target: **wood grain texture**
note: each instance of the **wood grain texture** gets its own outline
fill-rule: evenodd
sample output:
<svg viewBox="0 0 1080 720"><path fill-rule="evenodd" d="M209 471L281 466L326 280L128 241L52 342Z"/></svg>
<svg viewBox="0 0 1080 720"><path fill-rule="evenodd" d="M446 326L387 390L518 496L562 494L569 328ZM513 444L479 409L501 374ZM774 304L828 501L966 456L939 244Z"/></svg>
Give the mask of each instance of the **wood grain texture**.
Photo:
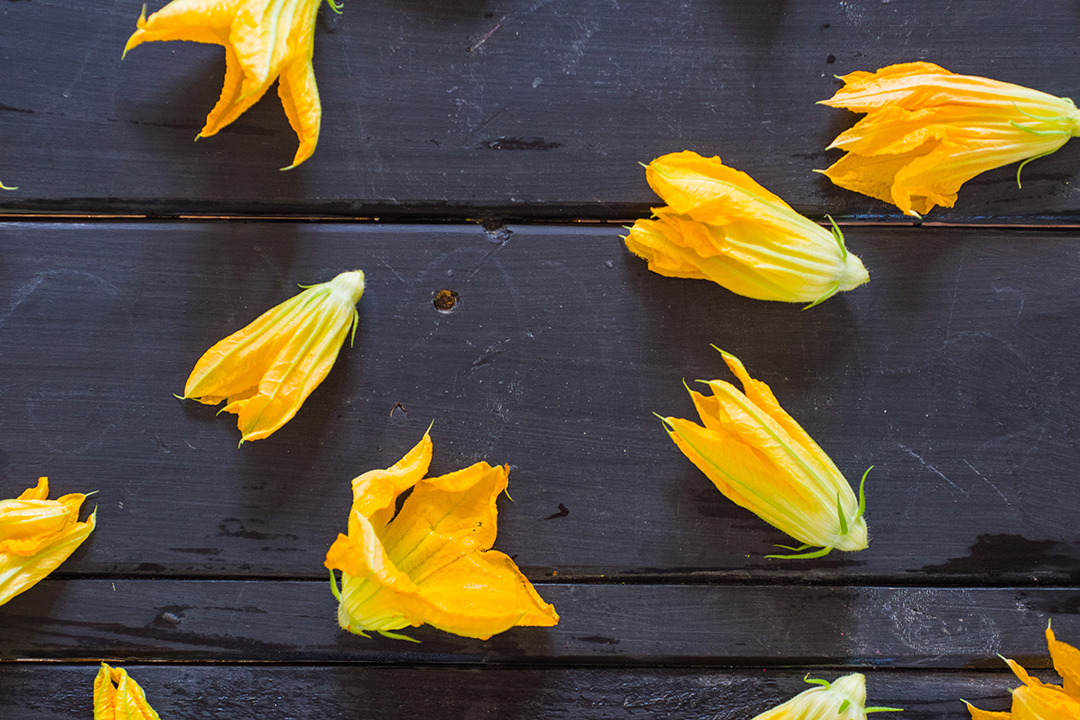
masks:
<svg viewBox="0 0 1080 720"><path fill-rule="evenodd" d="M1074 588L884 588L739 586L728 587L542 583L537 590L562 616L554 628L515 628L484 641L458 637L427 626L403 631L421 643L351 635L336 626L337 605L326 582L160 580L48 580L0 608L0 660L63 660L99 658L121 661L226 661L368 663L687 665L766 667L816 666L1002 669L998 652L1032 667L1050 667L1043 631L1051 618L1060 639L1080 639L1080 591Z"/></svg>
<svg viewBox="0 0 1080 720"><path fill-rule="evenodd" d="M324 7L316 29L315 68L326 114L316 156L294 172L277 172L292 159L297 141L273 92L218 136L192 143L219 94L224 70L222 48L175 42L144 45L119 59L143 3L139 0L72 5L62 0L5 3L0 10L0 53L6 73L0 104L0 179L20 190L0 195L0 211L165 214L205 213L473 218L634 218L657 203L637 163L683 148L720 156L808 214L909 221L888 205L838 188L813 173L840 156L823 148L857 116L815 105L840 86L832 75L925 59L957 72L984 75L1065 96L1078 95L1080 14L1073 0L1041 0L1036 11L1018 13L1012 0L983 0L932 6L918 0L793 2L778 0L690 0L673 5L645 0L418 0L349 2L340 18ZM1026 168L1023 189L1017 188L1012 167L986 173L963 187L956 211L934 211L930 219L957 222L1080 222L1077 170L1080 148L1071 146Z"/></svg>
<svg viewBox="0 0 1080 720"><path fill-rule="evenodd" d="M325 578L324 552L345 525L352 477L400 459L434 420L434 474L483 460L511 464L510 495L499 500L499 542L531 578L938 585L1074 584L1080 570L1080 535L1073 469L1080 463L1076 434L1077 237L1069 232L849 228L849 245L870 267L872 283L813 309L742 299L710 283L657 277L623 249L616 228L514 226L492 234L475 227L267 223L17 224L0 225L0 496L13 498L40 475L50 475L55 493L96 490L100 527L62 568L60 575ZM675 448L652 413L694 416L681 379L727 377L712 342L739 356L853 479L874 464L867 485L871 549L802 563L763 559L786 536L728 501ZM357 266L369 273L356 341L293 421L271 438L237 447L235 417L173 398L203 350L308 284ZM431 293L448 287L460 295L454 313L436 312Z"/></svg>
<svg viewBox="0 0 1080 720"><path fill-rule="evenodd" d="M362 667L160 666L126 665L162 718L254 720L270 717L280 720L437 717L446 720L475 720L479 718L604 720L661 716L675 720L746 720L804 690L803 672L746 672L658 669L631 672L611 669L559 669ZM901 717L913 720L969 720L959 696L988 709L1007 708L1007 688L1017 685L1010 673L959 673L943 676L926 672L874 672L867 675L869 702L906 708ZM61 665L0 668L0 694L8 710L21 720L64 720L87 717L95 666ZM814 671L812 676L832 679L841 673Z"/></svg>

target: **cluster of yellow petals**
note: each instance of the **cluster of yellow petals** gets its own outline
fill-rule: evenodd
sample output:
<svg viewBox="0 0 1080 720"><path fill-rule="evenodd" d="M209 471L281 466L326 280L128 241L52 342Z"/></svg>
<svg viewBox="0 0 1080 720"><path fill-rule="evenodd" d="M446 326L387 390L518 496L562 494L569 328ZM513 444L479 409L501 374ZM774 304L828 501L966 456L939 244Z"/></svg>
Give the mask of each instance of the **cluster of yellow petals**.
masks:
<svg viewBox="0 0 1080 720"><path fill-rule="evenodd" d="M980 710L966 703L973 720L1077 720L1080 716L1080 650L1073 646L1056 640L1054 632L1049 626L1045 633L1055 671L1064 679L1063 686L1044 683L1032 677L1018 664L1012 660L1005 660L1024 685L1012 691L1012 712L992 712Z"/></svg>
<svg viewBox="0 0 1080 720"><path fill-rule="evenodd" d="M95 679L93 700L94 708L94 720L160 720L159 715L149 704L141 687L121 668L113 668L103 662Z"/></svg>
<svg viewBox="0 0 1080 720"><path fill-rule="evenodd" d="M507 555L491 549L496 537L496 499L507 487L508 468L482 462L444 476L425 478L434 448L427 432L419 444L390 469L369 471L352 481L353 501L348 521L348 535L340 534L327 553L325 566L343 573L341 589L333 588L339 600L339 624L343 629L362 635L371 630L389 637L408 639L391 631L426 623L452 634L484 639L515 626L553 626L560 619L552 606L544 601ZM410 493L395 516L397 497L410 488Z"/></svg>
<svg viewBox="0 0 1080 720"><path fill-rule="evenodd" d="M750 377L739 359L721 350L728 368L742 381L743 393L726 381L710 380L711 396L689 391L705 427L688 420L671 417L662 419L669 434L681 451L704 473L725 496L804 544L790 549L800 552L814 546L822 549L804 554L771 557L820 557L831 550L856 551L868 547L868 534L861 488L859 500L835 464L792 417L779 404L768 385Z"/></svg>
<svg viewBox="0 0 1080 720"><path fill-rule="evenodd" d="M187 381L183 398L213 405L227 400L223 412L236 413L243 442L268 437L292 418L310 394L328 374L351 328L354 335L358 319L356 304L364 292L364 273L358 270L340 274L331 281L308 287L301 293L268 311L247 326L214 345L200 358Z"/></svg>
<svg viewBox="0 0 1080 720"><path fill-rule="evenodd" d="M867 712L900 711L896 708L866 707L866 696L865 679L862 674L855 673L840 678L832 682L807 679L806 681L817 686L799 694L790 700L757 716L752 720L866 720Z"/></svg>
<svg viewBox="0 0 1080 720"><path fill-rule="evenodd" d="M838 229L830 232L794 211L784 201L741 172L724 165L719 157L705 158L690 150L658 157L646 167L646 177L651 187L668 205L653 210L656 219L638 220L624 239L629 250L649 262L649 269L664 276L711 280L740 295L763 300L817 303L867 282L870 277L858 257L848 252Z"/></svg>
<svg viewBox="0 0 1080 720"><path fill-rule="evenodd" d="M57 568L89 535L95 526L96 509L84 523L78 520L79 511L86 496L82 494L67 494L56 500L48 500L49 487L47 477L40 477L36 486L28 489L15 499L0 500L0 606L31 587Z"/></svg>
<svg viewBox="0 0 1080 720"><path fill-rule="evenodd" d="M892 203L909 215L923 215L936 205L952 207L962 184L983 171L1051 154L1080 132L1080 113L1069 98L1061 98L1024 87L980 77L955 74L931 63L917 62L889 66L874 73L856 72L842 77L846 85L822 104L867 114L855 126L839 135L829 147L847 151L846 155L824 172L836 185Z"/></svg>
<svg viewBox="0 0 1080 720"><path fill-rule="evenodd" d="M322 0L175 0L147 18L144 11L137 24L138 29L127 42L124 53L144 42L180 40L223 45L226 51L226 74L220 99L209 115L199 137L209 137L232 122L262 97L276 78L279 93L286 115L300 142L290 170L313 155L319 136L322 112L312 62L316 15Z"/></svg>

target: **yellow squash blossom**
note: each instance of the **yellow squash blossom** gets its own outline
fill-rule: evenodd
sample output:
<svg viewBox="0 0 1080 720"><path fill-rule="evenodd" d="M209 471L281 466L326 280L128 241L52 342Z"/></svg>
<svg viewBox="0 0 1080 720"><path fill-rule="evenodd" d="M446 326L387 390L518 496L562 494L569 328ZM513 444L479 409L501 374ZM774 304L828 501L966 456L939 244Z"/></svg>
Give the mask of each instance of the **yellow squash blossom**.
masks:
<svg viewBox="0 0 1080 720"><path fill-rule="evenodd" d="M1045 633L1055 670L1064 680L1063 686L1044 683L1032 677L1016 662L1006 659L1011 669L1024 684L1012 692L1011 712L991 712L980 710L966 703L973 720L1077 720L1080 716L1080 650L1066 643L1058 641L1049 625Z"/></svg>
<svg viewBox="0 0 1080 720"><path fill-rule="evenodd" d="M86 496L82 494L67 494L56 500L48 500L49 487L47 477L40 477L36 486L28 489L15 499L0 500L0 605L33 586L63 563L88 536L95 526L96 509L85 522L78 522L79 509Z"/></svg>
<svg viewBox="0 0 1080 720"><path fill-rule="evenodd" d="M847 251L841 231L834 223L832 233L794 211L784 201L741 172L724 165L719 157L705 158L689 150L659 157L647 166L646 175L650 186L668 205L653 210L656 219L637 220L624 239L629 250L649 262L649 269L664 276L712 280L735 293L757 299L818 304L839 291L847 291L867 282L870 277L859 258Z"/></svg>
<svg viewBox="0 0 1080 720"><path fill-rule="evenodd" d="M768 385L750 377L738 358L721 351L727 365L743 384L744 392L721 380L708 381L712 396L689 391L705 427L688 420L671 417L662 419L669 434L681 451L698 466L725 496L804 544L798 548L786 548L799 552L815 546L821 549L799 555L776 555L768 557L791 558L821 557L834 549L853 552L868 547L868 531L864 517L865 499L861 485L858 500L846 479L831 460L795 420L782 409Z"/></svg>
<svg viewBox="0 0 1080 720"><path fill-rule="evenodd" d="M121 668L113 668L103 662L94 683L94 720L159 720L159 715L149 704L141 687Z"/></svg>
<svg viewBox="0 0 1080 720"><path fill-rule="evenodd" d="M824 172L836 185L894 204L907 215L920 216L938 205L953 207L960 185L982 172L1018 161L1027 161L1053 153L1080 131L1080 114L1073 101L1016 85L975 76L957 75L931 63L916 62L888 66L874 73L856 72L843 77L846 86L821 104L867 114L855 126L839 135L829 148L846 150L847 154Z"/></svg>
<svg viewBox="0 0 1080 720"><path fill-rule="evenodd" d="M830 683L824 680L809 679L805 681L818 686L801 693L790 700L757 716L752 720L865 720L867 713L887 711L897 712L901 709L881 707L865 707L866 700L865 677L861 674L855 673L840 678Z"/></svg>
<svg viewBox="0 0 1080 720"><path fill-rule="evenodd" d="M127 42L125 53L143 42L180 40L223 45L226 52L226 75L220 99L209 115L199 137L209 137L232 122L262 97L276 79L285 114L301 142L289 170L312 156L318 140L322 111L312 64L315 20L321 0L174 0L147 19L145 9L137 24L138 29ZM334 0L328 0L335 10L341 10Z"/></svg>
<svg viewBox="0 0 1080 720"><path fill-rule="evenodd" d="M391 631L426 623L452 634L484 639L515 626L553 626L560 619L552 606L544 601L507 555L491 549L496 537L496 497L507 488L508 468L481 462L451 474L425 479L432 455L431 439L426 433L418 445L389 469L369 471L353 480L353 501L348 523L348 535L340 534L327 553L325 564L331 569L333 593L339 600L339 626L361 636L372 630L391 638L410 639ZM409 488L413 489L395 517L397 497ZM339 592L332 570L342 571L342 585Z"/></svg>
<svg viewBox="0 0 1080 720"><path fill-rule="evenodd" d="M351 327L354 338L358 319L356 304L364 292L364 273L358 270L340 274L329 282L307 287L303 292L266 312L249 325L217 343L200 358L187 381L183 398L213 405L228 400L222 411L237 414L243 442L268 437L292 418L308 396L328 374Z"/></svg>

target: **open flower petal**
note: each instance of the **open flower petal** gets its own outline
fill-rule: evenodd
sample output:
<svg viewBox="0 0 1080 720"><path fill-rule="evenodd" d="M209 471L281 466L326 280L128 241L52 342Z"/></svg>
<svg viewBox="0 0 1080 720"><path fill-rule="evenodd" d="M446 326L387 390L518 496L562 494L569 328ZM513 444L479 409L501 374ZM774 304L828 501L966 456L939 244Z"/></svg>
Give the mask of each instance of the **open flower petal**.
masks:
<svg viewBox="0 0 1080 720"><path fill-rule="evenodd" d="M961 184L987 170L1050 154L1080 132L1080 113L1071 101L1017 85L974 76L957 75L931 63L909 63L885 67L875 73L857 72L843 77L846 86L822 104L868 114L853 127L843 133L829 146L848 153L823 173L837 185L892 203L909 215L923 215L936 205L953 207Z"/></svg>
<svg viewBox="0 0 1080 720"><path fill-rule="evenodd" d="M159 715L149 704L141 687L121 668L113 668L103 662L94 683L94 720L160 720Z"/></svg>
<svg viewBox="0 0 1080 720"><path fill-rule="evenodd" d="M712 396L690 391L703 425L675 417L664 418L665 426L676 445L728 498L803 543L804 547L822 547L807 556L817 556L834 549L853 552L869 546L863 504L834 463L793 418L782 409L768 385L751 378L739 360L727 353L721 353L730 370L743 382L744 392L721 380L708 381Z"/></svg>
<svg viewBox="0 0 1080 720"><path fill-rule="evenodd" d="M966 702L973 720L1077 720L1080 716L1080 695L1077 681L1080 674L1080 652L1073 646L1057 640L1052 630L1048 627L1045 633L1055 670L1064 678L1064 686L1046 683L1030 675L1022 666L1010 659L1004 659L1024 685L1012 691L1011 712L993 712L983 711Z"/></svg>
<svg viewBox="0 0 1080 720"><path fill-rule="evenodd" d="M82 494L69 494L54 500L47 500L49 489L47 477L41 477L36 486L25 491L17 499L0 501L0 606L31 587L57 568L88 536L95 526L96 511L84 522L78 522L79 511L86 496Z"/></svg>
<svg viewBox="0 0 1080 720"><path fill-rule="evenodd" d="M301 142L290 167L295 167L311 156L317 144L321 119L321 106L312 66L315 19L322 0L175 0L148 18L140 17L137 30L128 41L124 53L144 42L182 40L223 45L226 49L226 77L220 99L209 115L199 137L211 136L233 121L263 96L275 79L279 80L279 92L289 121Z"/></svg>
<svg viewBox="0 0 1080 720"><path fill-rule="evenodd" d="M508 468L482 462L448 475L422 479L431 457L431 441L426 433L420 444L391 469L368 472L353 481L354 497L347 535L340 535L327 553L326 566L343 573L339 610L339 625L352 632L376 631L394 636L391 631L426 623L455 634L483 639L517 625L548 626L558 623L558 614L539 595L507 555L490 549L496 538L496 499L507 487ZM399 494L412 487L397 516L389 519Z"/></svg>
<svg viewBox="0 0 1080 720"><path fill-rule="evenodd" d="M654 209L655 220L638 220L624 239L629 250L648 261L650 270L666 276L711 280L738 294L757 299L814 303L867 282L870 277L859 259L847 251L838 229L830 232L795 212L781 199L761 186L746 174L724 165L719 157L705 158L688 150L659 157L647 166L646 174L651 187L669 205Z"/></svg>
<svg viewBox="0 0 1080 720"><path fill-rule="evenodd" d="M214 345L199 360L186 382L184 399L195 399L205 404L216 404L227 399L224 411L236 414L243 441L262 439L269 436L292 418L308 396L328 374L351 327L354 333L358 318L356 304L364 292L364 274L359 270L340 274L331 281L309 287L298 295L268 311L249 325Z"/></svg>

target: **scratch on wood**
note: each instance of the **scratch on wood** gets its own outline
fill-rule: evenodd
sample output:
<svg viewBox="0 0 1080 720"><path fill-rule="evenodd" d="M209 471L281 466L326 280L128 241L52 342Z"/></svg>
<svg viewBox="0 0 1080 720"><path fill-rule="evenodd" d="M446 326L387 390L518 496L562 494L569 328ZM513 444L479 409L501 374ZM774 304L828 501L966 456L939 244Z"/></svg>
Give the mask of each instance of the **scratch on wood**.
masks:
<svg viewBox="0 0 1080 720"><path fill-rule="evenodd" d="M1010 503L1007 497L992 483L981 473L970 464L967 460L962 458L962 461L985 482L1005 501L1007 505Z"/></svg>
<svg viewBox="0 0 1080 720"><path fill-rule="evenodd" d="M968 495L961 487L957 485L935 467L927 462L919 455L901 443L898 443L898 446L911 456L918 460L922 466L928 468L947 482L951 486L966 496Z"/></svg>

